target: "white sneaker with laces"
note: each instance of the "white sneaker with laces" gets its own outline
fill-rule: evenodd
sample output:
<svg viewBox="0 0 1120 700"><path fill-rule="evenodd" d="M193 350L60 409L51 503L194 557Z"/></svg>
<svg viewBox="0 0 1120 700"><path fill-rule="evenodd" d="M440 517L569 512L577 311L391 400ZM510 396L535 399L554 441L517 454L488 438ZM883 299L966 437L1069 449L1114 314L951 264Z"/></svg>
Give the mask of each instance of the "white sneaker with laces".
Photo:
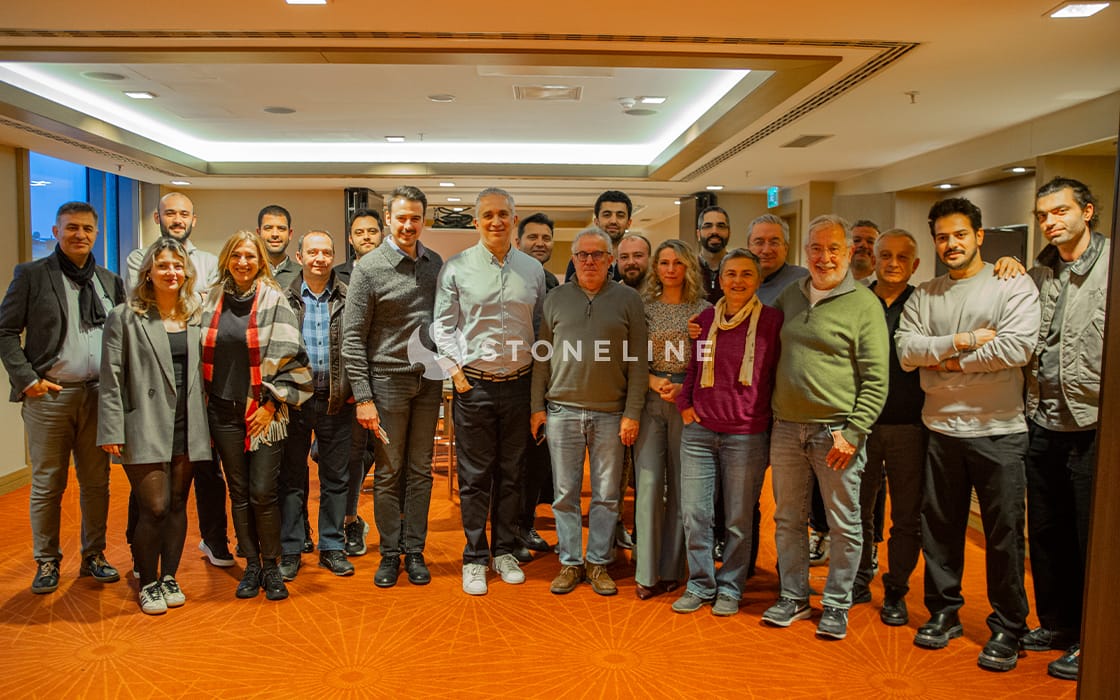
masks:
<svg viewBox="0 0 1120 700"><path fill-rule="evenodd" d="M515 556L511 554L503 554L495 558L492 563L493 568L496 573L500 574L502 581L508 584L520 584L525 582L526 578Z"/></svg>
<svg viewBox="0 0 1120 700"><path fill-rule="evenodd" d="M809 540L809 562L810 566L817 566L827 564L830 558L830 538L829 533L822 533L811 529Z"/></svg>
<svg viewBox="0 0 1120 700"><path fill-rule="evenodd" d="M484 564L474 563L463 565L463 580L462 587L464 592L470 595L481 596L487 593L486 573L487 569Z"/></svg>
<svg viewBox="0 0 1120 700"><path fill-rule="evenodd" d="M168 608L179 607L185 604L186 598L175 578L170 574L165 574L160 581L160 584L164 600Z"/></svg>
<svg viewBox="0 0 1120 700"><path fill-rule="evenodd" d="M139 601L142 612L151 615L159 615L167 612L168 607L163 597L161 582L155 581L142 587L139 592Z"/></svg>

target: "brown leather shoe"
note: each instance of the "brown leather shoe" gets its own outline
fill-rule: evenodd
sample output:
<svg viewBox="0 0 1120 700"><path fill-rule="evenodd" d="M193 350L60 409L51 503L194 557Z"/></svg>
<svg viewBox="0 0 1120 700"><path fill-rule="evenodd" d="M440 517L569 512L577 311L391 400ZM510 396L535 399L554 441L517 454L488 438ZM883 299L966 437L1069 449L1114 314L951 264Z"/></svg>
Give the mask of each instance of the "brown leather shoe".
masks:
<svg viewBox="0 0 1120 700"><path fill-rule="evenodd" d="M595 593L604 596L612 596L617 594L617 586L607 572L606 566L599 564L588 564L586 576L587 580L591 585Z"/></svg>
<svg viewBox="0 0 1120 700"><path fill-rule="evenodd" d="M572 592L584 578L584 567L581 565L566 565L561 568L559 573L550 585L550 591L554 594L566 594Z"/></svg>
<svg viewBox="0 0 1120 700"><path fill-rule="evenodd" d="M636 597L640 600L647 600L668 591L664 581L660 581L651 586L647 586L635 583L635 589Z"/></svg>

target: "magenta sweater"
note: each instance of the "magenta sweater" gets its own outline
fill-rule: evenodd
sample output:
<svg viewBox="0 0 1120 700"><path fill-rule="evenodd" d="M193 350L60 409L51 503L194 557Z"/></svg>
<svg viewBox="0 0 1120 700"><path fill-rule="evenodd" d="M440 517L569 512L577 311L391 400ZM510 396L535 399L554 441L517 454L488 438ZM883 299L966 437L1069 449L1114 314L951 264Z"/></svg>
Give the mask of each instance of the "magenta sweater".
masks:
<svg viewBox="0 0 1120 700"><path fill-rule="evenodd" d="M677 399L678 410L694 407L702 426L718 433L741 434L757 434L769 430L771 421L771 397L780 350L780 332L784 317L782 311L764 305L756 332L754 374L751 386L744 386L737 380L744 352L749 321L745 321L731 331L719 331L716 345L714 385L705 389L700 387L702 367L700 361L701 343L705 343L715 315L714 307L704 310L697 318L702 330L699 340L693 341L692 354L683 387Z"/></svg>

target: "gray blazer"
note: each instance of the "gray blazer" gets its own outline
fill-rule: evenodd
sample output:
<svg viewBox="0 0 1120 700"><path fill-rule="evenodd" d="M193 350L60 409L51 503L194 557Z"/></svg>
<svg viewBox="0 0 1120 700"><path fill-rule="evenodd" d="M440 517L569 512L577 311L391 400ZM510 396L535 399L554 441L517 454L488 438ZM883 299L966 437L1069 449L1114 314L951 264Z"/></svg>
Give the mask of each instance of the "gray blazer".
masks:
<svg viewBox="0 0 1120 700"><path fill-rule="evenodd" d="M143 317L137 314L126 304L120 304L109 313L103 334L97 445L123 444L120 461L125 464L167 463L171 461L172 442L177 394L169 340L157 310L153 308ZM210 438L201 375L200 326L195 323L187 326L188 361L187 366L187 453L191 461L211 460Z"/></svg>

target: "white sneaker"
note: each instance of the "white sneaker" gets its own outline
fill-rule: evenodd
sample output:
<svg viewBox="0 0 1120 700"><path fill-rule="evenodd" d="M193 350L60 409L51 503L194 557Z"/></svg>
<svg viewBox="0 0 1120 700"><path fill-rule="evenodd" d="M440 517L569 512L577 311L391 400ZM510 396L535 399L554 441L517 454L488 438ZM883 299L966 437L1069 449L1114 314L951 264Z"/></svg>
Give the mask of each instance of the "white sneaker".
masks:
<svg viewBox="0 0 1120 700"><path fill-rule="evenodd" d="M472 563L463 566L463 581L462 585L464 593L471 595L479 596L487 594L486 567L484 564Z"/></svg>
<svg viewBox="0 0 1120 700"><path fill-rule="evenodd" d="M167 608L179 607L185 604L186 598L174 577L170 574L166 574L160 581L163 597Z"/></svg>
<svg viewBox="0 0 1120 700"><path fill-rule="evenodd" d="M141 609L145 614L154 615L159 615L167 612L168 607L163 597L161 582L155 581L142 587L139 592L139 601Z"/></svg>
<svg viewBox="0 0 1120 700"><path fill-rule="evenodd" d="M520 584L525 582L526 578L515 556L511 554L503 554L495 558L492 563L493 570L501 576L502 581L508 584Z"/></svg>
<svg viewBox="0 0 1120 700"><path fill-rule="evenodd" d="M822 533L811 529L809 540L809 566L817 566L827 564L830 558L830 538L829 533Z"/></svg>

